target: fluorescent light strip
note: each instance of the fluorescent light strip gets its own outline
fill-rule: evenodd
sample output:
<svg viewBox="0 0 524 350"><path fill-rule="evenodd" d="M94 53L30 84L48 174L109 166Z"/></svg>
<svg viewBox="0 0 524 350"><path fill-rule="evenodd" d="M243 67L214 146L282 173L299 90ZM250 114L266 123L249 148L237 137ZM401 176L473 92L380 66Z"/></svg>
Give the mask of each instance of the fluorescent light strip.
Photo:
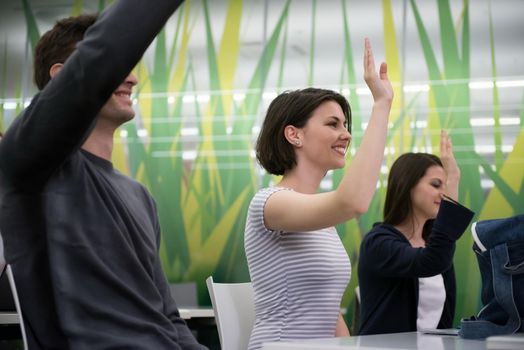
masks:
<svg viewBox="0 0 524 350"><path fill-rule="evenodd" d="M3 105L4 110L12 110L16 109L17 105L17 103L15 102L4 102Z"/></svg>
<svg viewBox="0 0 524 350"><path fill-rule="evenodd" d="M403 90L405 92L427 92L431 89L430 88L429 84L421 84L417 85L404 85Z"/></svg>
<svg viewBox="0 0 524 350"><path fill-rule="evenodd" d="M468 85L470 89L489 89L493 88L494 84L492 81L479 81L475 82L469 82Z"/></svg>
<svg viewBox="0 0 524 350"><path fill-rule="evenodd" d="M194 136L199 135L199 129L197 128L182 128L181 131L181 135L184 136Z"/></svg>
<svg viewBox="0 0 524 350"><path fill-rule="evenodd" d="M496 150L496 149L495 145L476 145L475 147L475 151L479 154L494 154ZM509 153L513 151L513 145L502 145L501 149L503 153Z"/></svg>
<svg viewBox="0 0 524 350"><path fill-rule="evenodd" d="M196 102L202 103L206 103L210 101L210 96L208 95L197 95L196 100L198 101Z"/></svg>
<svg viewBox="0 0 524 350"><path fill-rule="evenodd" d="M415 127L420 129L422 128L426 128L427 126L427 121L423 120L418 120L414 123L415 122L410 122L410 128L415 128Z"/></svg>
<svg viewBox="0 0 524 350"><path fill-rule="evenodd" d="M140 129L137 130L137 135L140 137L147 137L148 135L148 130L144 128Z"/></svg>
<svg viewBox="0 0 524 350"><path fill-rule="evenodd" d="M493 118L471 118L470 122L472 126L494 126L495 122ZM516 117L503 117L498 121L500 121L500 125L505 126L520 125L520 118Z"/></svg>
<svg viewBox="0 0 524 350"><path fill-rule="evenodd" d="M262 98L265 100L272 100L278 96L276 92L265 92L262 94Z"/></svg>
<svg viewBox="0 0 524 350"><path fill-rule="evenodd" d="M515 80L511 81L500 81L496 82L497 87L501 88L510 87L524 87L524 80Z"/></svg>
<svg viewBox="0 0 524 350"><path fill-rule="evenodd" d="M369 88L365 87L365 88L360 87L356 89L357 96L358 95L371 95L371 90L370 92Z"/></svg>
<svg viewBox="0 0 524 350"><path fill-rule="evenodd" d="M182 99L183 103L194 103L196 99L194 95L184 95Z"/></svg>
<svg viewBox="0 0 524 350"><path fill-rule="evenodd" d="M233 100L237 102L241 102L245 99L246 95L242 93L234 93L233 96Z"/></svg>

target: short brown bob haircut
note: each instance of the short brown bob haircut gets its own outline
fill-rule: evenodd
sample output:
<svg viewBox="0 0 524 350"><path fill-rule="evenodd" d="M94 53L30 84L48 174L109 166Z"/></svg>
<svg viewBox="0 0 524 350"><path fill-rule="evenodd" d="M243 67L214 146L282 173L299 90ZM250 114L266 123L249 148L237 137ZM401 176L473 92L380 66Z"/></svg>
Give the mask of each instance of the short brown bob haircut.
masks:
<svg viewBox="0 0 524 350"><path fill-rule="evenodd" d="M290 125L299 128L304 127L315 110L323 103L329 101L333 101L339 104L344 114L347 127L349 132L351 132L351 111L349 103L344 96L332 90L313 88L307 88L305 89L283 92L272 101L268 109L259 134L256 146L256 156L258 161L265 170L274 175L282 175L296 165L296 160L294 147L285 139L284 132L286 126Z"/></svg>
<svg viewBox="0 0 524 350"><path fill-rule="evenodd" d="M35 48L34 61L34 81L39 90L43 89L51 79L49 72L51 67L57 63L64 63L67 59L74 51L78 42L82 40L87 29L96 22L97 15L89 14L65 18L57 22L52 29L46 32L39 40Z"/></svg>

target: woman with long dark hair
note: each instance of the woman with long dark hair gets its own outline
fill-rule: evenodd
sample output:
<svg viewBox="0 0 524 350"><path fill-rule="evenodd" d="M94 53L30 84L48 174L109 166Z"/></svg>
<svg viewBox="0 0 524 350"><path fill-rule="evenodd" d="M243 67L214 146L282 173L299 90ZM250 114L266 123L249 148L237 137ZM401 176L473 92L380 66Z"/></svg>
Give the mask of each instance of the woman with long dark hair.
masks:
<svg viewBox="0 0 524 350"><path fill-rule="evenodd" d="M471 211L458 203L458 191L460 172L454 157L450 137L442 130L440 145L442 158L426 153L409 153L401 155L393 164L389 173L384 212L384 222L376 225L365 237L361 245L358 271L361 300L360 334L372 334L416 331L427 328L451 328L454 315L456 288L454 270L452 262L456 242L467 227L473 215Z"/></svg>

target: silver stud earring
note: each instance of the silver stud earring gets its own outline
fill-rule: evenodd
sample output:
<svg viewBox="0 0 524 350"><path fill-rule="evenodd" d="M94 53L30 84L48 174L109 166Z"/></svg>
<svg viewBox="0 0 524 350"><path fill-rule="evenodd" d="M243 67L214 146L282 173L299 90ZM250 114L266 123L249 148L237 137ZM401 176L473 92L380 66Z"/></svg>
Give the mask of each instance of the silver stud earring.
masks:
<svg viewBox="0 0 524 350"><path fill-rule="evenodd" d="M300 140L296 140L294 141L295 145L300 146L301 144Z"/></svg>

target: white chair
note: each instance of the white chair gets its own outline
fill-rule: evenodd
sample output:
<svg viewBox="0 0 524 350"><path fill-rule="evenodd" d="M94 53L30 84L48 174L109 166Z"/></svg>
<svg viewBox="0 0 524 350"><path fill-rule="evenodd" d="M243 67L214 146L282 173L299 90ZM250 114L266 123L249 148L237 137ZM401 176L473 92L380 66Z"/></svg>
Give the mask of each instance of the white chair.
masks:
<svg viewBox="0 0 524 350"><path fill-rule="evenodd" d="M360 290L359 286L356 286L355 291L354 305L352 321L351 328L351 335L358 335L360 324L360 305L361 303Z"/></svg>
<svg viewBox="0 0 524 350"><path fill-rule="evenodd" d="M6 324L19 324L22 343L23 343L23 349L27 350L28 348L26 334L19 299L11 266L8 264L0 270L0 284L2 299L2 310L4 307L8 308L0 314L1 323Z"/></svg>
<svg viewBox="0 0 524 350"><path fill-rule="evenodd" d="M214 312L222 350L246 350L248 345L255 318L253 292L252 283L215 283L210 275L206 281Z"/></svg>

